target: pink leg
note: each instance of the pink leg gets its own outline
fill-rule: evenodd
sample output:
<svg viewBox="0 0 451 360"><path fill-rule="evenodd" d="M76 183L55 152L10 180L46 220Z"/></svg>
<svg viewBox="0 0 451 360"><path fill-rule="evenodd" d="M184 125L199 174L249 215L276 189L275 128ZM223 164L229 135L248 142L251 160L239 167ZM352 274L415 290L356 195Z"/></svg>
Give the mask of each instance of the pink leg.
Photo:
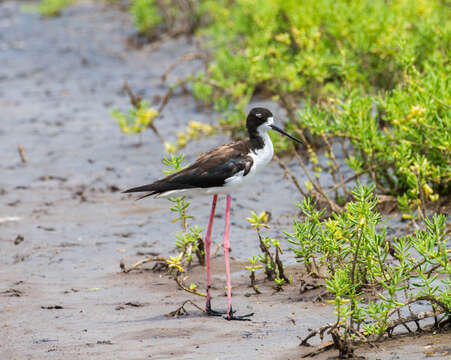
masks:
<svg viewBox="0 0 451 360"><path fill-rule="evenodd" d="M211 275L210 254L211 238L212 228L214 217L217 199L218 194L214 194L213 198L210 217L207 231L205 239L205 252L206 264L207 290L206 309L207 313L211 311L210 295L211 281Z"/></svg>
<svg viewBox="0 0 451 360"><path fill-rule="evenodd" d="M226 320L239 320L250 321L249 317L253 316L253 313L248 314L239 316L235 315L232 309L231 300L231 276L230 272L229 249L230 251L229 232L230 214L231 206L231 196L227 194L226 201L226 213L225 222L224 241L223 245L224 249L226 270L227 292L227 309Z"/></svg>
<svg viewBox="0 0 451 360"><path fill-rule="evenodd" d="M226 201L226 213L225 222L224 241L223 245L224 249L225 259L226 272L227 292L227 319L230 320L232 315L231 310L231 278L230 274L229 251L230 247L229 236L229 224L230 216L231 200L231 196L227 194Z"/></svg>

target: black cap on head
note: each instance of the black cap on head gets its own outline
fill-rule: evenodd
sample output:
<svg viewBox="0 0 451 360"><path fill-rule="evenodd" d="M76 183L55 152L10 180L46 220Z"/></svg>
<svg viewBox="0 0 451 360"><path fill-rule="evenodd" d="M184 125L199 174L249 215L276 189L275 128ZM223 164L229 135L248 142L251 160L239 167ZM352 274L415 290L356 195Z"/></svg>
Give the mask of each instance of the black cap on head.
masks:
<svg viewBox="0 0 451 360"><path fill-rule="evenodd" d="M273 117L273 114L268 109L260 107L257 107L252 109L249 113L247 117L246 126L249 132L251 133L255 131L260 125L266 122L268 118Z"/></svg>

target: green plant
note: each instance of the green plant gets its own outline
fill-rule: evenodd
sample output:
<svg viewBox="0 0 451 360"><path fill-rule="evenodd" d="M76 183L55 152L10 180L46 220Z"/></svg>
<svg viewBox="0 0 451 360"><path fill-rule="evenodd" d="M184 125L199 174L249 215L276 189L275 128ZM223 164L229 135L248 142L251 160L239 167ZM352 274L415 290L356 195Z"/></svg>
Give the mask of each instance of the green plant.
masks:
<svg viewBox="0 0 451 360"><path fill-rule="evenodd" d="M386 334L391 335L395 327L403 325L409 332L413 331L406 324L410 322L417 322L418 328L420 320L429 317L435 318L436 328L447 321L451 313L451 263L449 258L447 244L449 239L445 236L446 218L442 215L435 215L430 219L425 217L425 230L419 231L412 235L388 239L382 218L376 210L377 199L373 196L375 186L363 186L358 184L352 193L355 200L348 203L346 211L339 215L335 214L329 219L322 220L323 212L317 210L312 202L307 199L298 205L306 217L304 221L293 220L293 233L286 233L291 243L295 245L292 249L298 261L304 262L310 271L325 279L329 291L333 297L336 319L334 323L327 327L337 346L346 351L350 350L349 344L353 341L369 341L379 339ZM414 312L410 305L421 301L428 302L432 310L421 313ZM377 296L370 297L370 291ZM328 270L321 272L322 267Z"/></svg>
<svg viewBox="0 0 451 360"><path fill-rule="evenodd" d="M212 54L205 71L191 77L193 94L200 100L215 107L223 116L220 120L221 126L236 133L243 132L244 108L255 95L262 95L279 103L288 113L287 129L298 133L305 142L313 164L316 156L310 142L319 142L326 145L326 152L330 159L329 170L316 166L313 172L316 179L323 170L330 171L337 185L341 185L342 193L335 192L336 201L342 203L347 200L348 192L331 150L335 142L351 141L352 149L343 146L348 165L356 171L356 175L368 174L381 193L400 196L400 207L412 213L415 209L422 218L428 202L436 201L440 195L448 196L450 191L451 168L448 160L451 155L451 107L448 52L451 41L451 11L439 0L387 2L383 0L348 1L321 0L316 2L292 0L256 1L238 0L232 1L203 1L201 8L210 21L201 32L209 39L206 43ZM276 152L292 150L292 145L284 138L274 138ZM328 198L315 188L314 181L306 184L309 194Z"/></svg>
<svg viewBox="0 0 451 360"><path fill-rule="evenodd" d="M263 264L265 274L269 280L274 280L277 286L276 290L282 290L282 284L291 282L290 278L287 278L284 272L284 267L279 255L281 253L283 253L278 240L267 237L262 237L260 228L271 228L266 224L269 218L268 214L264 211L258 214L252 211L250 212L251 217L247 218L251 226L256 229L259 240L259 244L262 254L258 256L258 260ZM256 265L256 258L254 257L248 259L251 263L251 267L245 267L251 271L250 277L252 286L257 293L255 282L255 271L262 267ZM274 246L274 253L273 255L272 248Z"/></svg>
<svg viewBox="0 0 451 360"><path fill-rule="evenodd" d="M263 267L263 266L258 264L259 259L254 256L248 258L250 265L249 265L245 267L246 270L250 270L250 275L249 277L251 282L251 286L254 290L256 294L261 294L261 292L256 284L255 272Z"/></svg>
<svg viewBox="0 0 451 360"><path fill-rule="evenodd" d="M139 32L150 37L152 36L156 28L162 21L162 17L160 16L158 8L155 3L155 0L133 0L130 10L134 18L134 22Z"/></svg>
<svg viewBox="0 0 451 360"><path fill-rule="evenodd" d="M451 69L450 65L433 66L426 65L425 75L420 74L412 64L406 64L403 83L383 95L369 96L354 92L349 95L346 100L333 99L319 107L311 103L299 112L299 125L317 135L326 135L331 138L348 138L353 145L352 152L348 155L347 164L358 173L367 173L382 193L397 195L402 211L417 210L421 217L425 216L426 203L438 200L440 194L448 195L450 191L451 166L449 160L451 153L451 103L450 81L447 75Z"/></svg>
<svg viewBox="0 0 451 360"><path fill-rule="evenodd" d="M135 134L140 133L144 130L148 128L153 121L159 114L154 108L151 108L149 103L145 101L139 101L136 107L133 107L128 110L128 113L124 113L118 110L112 110L111 114L114 118L118 120L119 126L121 130L125 133L130 134Z"/></svg>
<svg viewBox="0 0 451 360"><path fill-rule="evenodd" d="M71 5L75 0L42 0L36 5L25 5L24 8L26 11L37 12L42 16L47 17L52 17L60 15L61 11L65 8Z"/></svg>
<svg viewBox="0 0 451 360"><path fill-rule="evenodd" d="M177 237L176 246L180 248L189 266L192 260L193 253L195 253L200 264L204 266L204 252L202 235L203 229L197 226L189 227L188 231L179 233L176 237Z"/></svg>

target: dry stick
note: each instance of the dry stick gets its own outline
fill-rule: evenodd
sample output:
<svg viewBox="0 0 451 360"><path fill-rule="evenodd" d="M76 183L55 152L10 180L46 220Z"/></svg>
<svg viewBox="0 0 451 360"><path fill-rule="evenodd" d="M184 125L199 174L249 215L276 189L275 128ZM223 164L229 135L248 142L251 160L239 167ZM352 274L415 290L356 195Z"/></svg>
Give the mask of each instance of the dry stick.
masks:
<svg viewBox="0 0 451 360"><path fill-rule="evenodd" d="M335 202L331 201L325 193L321 186L314 181L310 175L301 157L297 152L298 151L294 151L295 157L297 158L298 162L303 169L308 178L318 193L323 196L323 197L329 205L333 211L337 213L341 213L343 211L342 210Z"/></svg>
<svg viewBox="0 0 451 360"><path fill-rule="evenodd" d="M281 278L288 283L289 283L289 280L284 273L284 268L279 256L279 250L283 255L283 253L282 249L278 246L276 246L276 249L275 262L277 266L279 274L279 278Z"/></svg>
<svg viewBox="0 0 451 360"><path fill-rule="evenodd" d="M349 153L345 147L344 143L345 139L344 137L339 137L339 141L342 151L346 158L349 158Z"/></svg>
<svg viewBox="0 0 451 360"><path fill-rule="evenodd" d="M259 238L260 246L261 251L268 256L269 259L274 268L276 264L274 259L269 249L263 241L262 237L258 228L257 229L257 233ZM268 278L272 279L271 278L276 275L274 269L272 270L268 268L267 264L265 267L265 272Z"/></svg>
<svg viewBox="0 0 451 360"><path fill-rule="evenodd" d="M285 173L290 179L294 184L301 194L305 197L309 196L304 192L304 191L300 185L296 178L292 172L283 162L277 155L274 155L274 157L278 163L279 166L283 169Z"/></svg>
<svg viewBox="0 0 451 360"><path fill-rule="evenodd" d="M193 294L204 297L207 295L194 289L192 290L186 287L186 286L183 282L179 277L180 274L178 270L175 270L174 275L174 279L181 289L190 293Z"/></svg>
<svg viewBox="0 0 451 360"><path fill-rule="evenodd" d="M416 322L423 319L434 316L440 315L443 312L437 311L425 311L427 312L422 312L416 315L410 315L406 317L393 320L388 322L387 325L387 331L392 330L397 326L401 325L401 324L410 322L414 321ZM376 339L376 342L380 340L384 334L385 333L381 333Z"/></svg>
<svg viewBox="0 0 451 360"><path fill-rule="evenodd" d="M310 351L302 355L302 358L313 357L334 347L334 343L333 341L329 341L329 342L324 343Z"/></svg>
<svg viewBox="0 0 451 360"><path fill-rule="evenodd" d="M205 265L205 257L203 254L205 251L204 242L202 238L200 237L198 237L197 242L197 247L195 252L198 259L200 265L203 266Z"/></svg>
<svg viewBox="0 0 451 360"><path fill-rule="evenodd" d="M343 181L343 185L352 181L356 179L365 173L363 172L359 172L349 177ZM325 193L328 193L334 191L342 186L342 184L338 184L334 186L326 190L325 189Z"/></svg>
<svg viewBox="0 0 451 360"><path fill-rule="evenodd" d="M179 308L174 311L166 315L169 317L176 317L184 313L188 313L184 307L187 303L189 303L198 309L205 313L206 311L206 310L200 307L190 300L187 300L183 302L183 303Z"/></svg>
<svg viewBox="0 0 451 360"><path fill-rule="evenodd" d="M300 346L310 346L310 344L308 344L308 340L313 337L317 335L317 334L324 333L324 331L333 327L335 325L333 324L327 324L317 329L313 330L303 339L299 345Z"/></svg>
<svg viewBox="0 0 451 360"><path fill-rule="evenodd" d="M121 261L120 266L121 268L124 273L127 273L137 268L146 263L154 261L162 262L166 263L166 261L167 259L163 257L148 257L148 258L141 260L137 262L133 265L127 269L126 269L124 264Z"/></svg>
<svg viewBox="0 0 451 360"><path fill-rule="evenodd" d="M350 195L346 188L345 186L344 179L342 173L338 164L334 153L332 147L329 142L327 136L323 135L322 133L322 137L330 154L330 155L333 165L334 172L337 173L340 181L340 185L346 195Z"/></svg>
<svg viewBox="0 0 451 360"><path fill-rule="evenodd" d="M407 305L408 309L411 316L414 316L414 312L413 311L410 303L408 304ZM422 330L421 329L420 325L418 321L415 322L415 323L417 327L417 329L416 331ZM405 298L408 298L409 296L407 290L407 288L404 289L404 294Z"/></svg>
<svg viewBox="0 0 451 360"><path fill-rule="evenodd" d="M23 164L26 164L28 162L24 146L22 145L18 145L18 149L19 155Z"/></svg>
<svg viewBox="0 0 451 360"><path fill-rule="evenodd" d="M169 66L165 72L161 77L162 83L166 82L169 75L175 68L185 62L190 61L197 59L201 59L205 57L205 55L200 52L192 52L194 53L189 53L185 54L179 58L179 59Z"/></svg>
<svg viewBox="0 0 451 360"><path fill-rule="evenodd" d="M410 322L414 321L418 325L418 321L427 317L436 316L444 312L449 313L451 310L445 303L431 296L421 296L414 298L410 299L405 303L401 306L397 307L393 309L388 313L386 317L387 319L391 316L401 308L403 307L419 301L429 301L432 303L437 305L443 309L443 311L438 311L436 310L420 313L416 315L414 314L409 315L408 317L396 319L388 322L386 325L387 330L393 329L395 327L404 323ZM384 333L381 333L376 340L377 341L382 337Z"/></svg>
<svg viewBox="0 0 451 360"><path fill-rule="evenodd" d="M212 257L216 257L217 253L219 250L222 244L220 243L218 243L215 248L213 252L212 253ZM228 250L231 251L231 250L232 249Z"/></svg>
<svg viewBox="0 0 451 360"><path fill-rule="evenodd" d="M256 284L255 271L256 270L251 270L250 278L251 282L251 285L256 294L261 294L261 292L258 288Z"/></svg>

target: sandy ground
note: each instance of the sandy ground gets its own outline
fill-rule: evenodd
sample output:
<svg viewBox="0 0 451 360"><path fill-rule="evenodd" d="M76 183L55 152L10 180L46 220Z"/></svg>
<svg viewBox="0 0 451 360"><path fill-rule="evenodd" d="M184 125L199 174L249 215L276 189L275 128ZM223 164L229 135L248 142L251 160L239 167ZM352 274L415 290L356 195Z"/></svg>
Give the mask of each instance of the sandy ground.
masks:
<svg viewBox="0 0 451 360"><path fill-rule="evenodd" d="M182 38L139 49L127 48L125 39L134 32L128 15L102 5L86 2L65 10L60 18L46 19L20 11L22 2L2 1L0 7L0 254L0 359L297 359L309 349L299 347L299 338L333 318L333 310L329 304L311 302L312 295L299 295L300 266L296 265L289 251L285 251L284 260L289 264L288 272L296 281L278 294L258 276L263 295L252 296L244 266L247 257L258 254L257 238L245 219L250 210L272 212L271 235L279 237L285 250L290 246L280 231L290 228L291 218L297 214L295 203L301 199L293 185L283 179L283 174L275 163L267 167L252 187L233 194L231 231L234 308L240 313L256 312L251 322L228 322L219 318L207 318L197 309L188 307L189 315L169 319L167 315L189 298L202 306L203 300L179 290L170 277L144 269L127 274L119 272L120 259L129 265L148 254L173 255L177 226L172 224L168 201L163 199L134 202L117 190L152 181L161 175L164 152L160 141L149 131L140 138L122 134L109 112L114 108L128 109L128 98L119 92L125 79L147 99L165 94L168 88L160 83L161 74L179 57L196 49L189 40ZM400 339L356 352L370 359L407 359L446 358L451 350L449 334ZM192 120L214 123L217 115L198 108L190 96L173 97L157 125L164 138L170 140ZM225 307L223 259L220 251L213 264L213 305L221 310ZM224 134L189 144L185 150L189 162L199 153L229 140ZM196 224L203 226L207 223L210 198L194 198L190 209ZM214 242L220 243L223 232L224 199L220 198L213 232ZM203 267L194 266L189 280L197 283L201 289L205 286ZM200 64L193 62L175 70L172 80L187 74ZM24 146L29 162L23 165L17 151L18 144ZM303 175L298 169L292 168L303 182ZM334 356L336 352L328 352L318 358Z"/></svg>

